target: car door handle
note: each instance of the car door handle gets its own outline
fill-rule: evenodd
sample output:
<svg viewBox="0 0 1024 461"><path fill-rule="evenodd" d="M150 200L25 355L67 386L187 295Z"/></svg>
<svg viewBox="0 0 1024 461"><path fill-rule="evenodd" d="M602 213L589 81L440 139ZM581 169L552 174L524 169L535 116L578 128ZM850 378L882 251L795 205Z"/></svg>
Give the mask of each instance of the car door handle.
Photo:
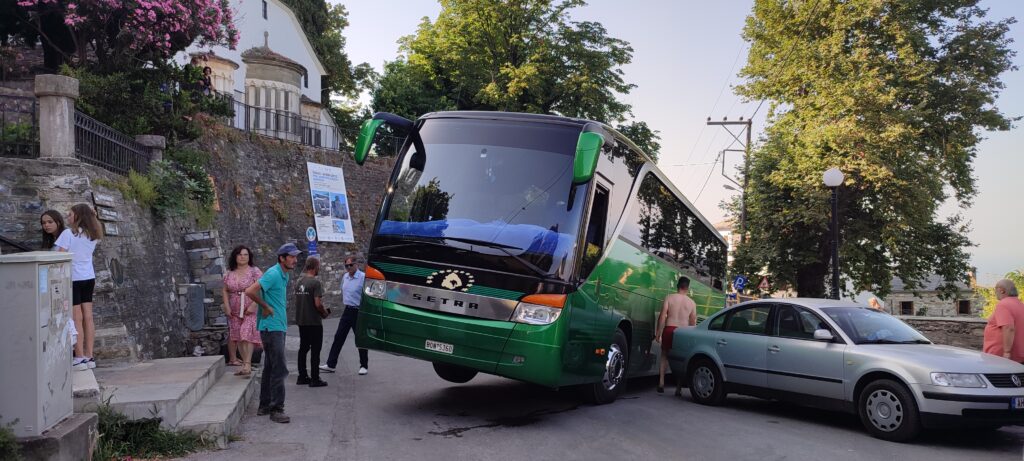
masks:
<svg viewBox="0 0 1024 461"><path fill-rule="evenodd" d="M727 341L723 339L720 339L716 341L718 346L723 346L727 345Z"/></svg>
<svg viewBox="0 0 1024 461"><path fill-rule="evenodd" d="M773 346L769 346L768 350L772 353L776 353L780 351L780 347L776 345L771 345Z"/></svg>

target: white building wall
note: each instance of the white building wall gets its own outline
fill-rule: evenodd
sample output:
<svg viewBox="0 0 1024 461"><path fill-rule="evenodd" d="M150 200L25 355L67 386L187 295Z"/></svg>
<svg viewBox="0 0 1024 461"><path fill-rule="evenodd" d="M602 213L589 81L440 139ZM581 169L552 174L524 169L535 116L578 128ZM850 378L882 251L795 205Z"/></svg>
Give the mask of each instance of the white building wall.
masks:
<svg viewBox="0 0 1024 461"><path fill-rule="evenodd" d="M268 33L267 40L270 49L304 66L309 74L301 90L302 94L317 102L321 102L321 77L324 71L294 14L282 3L277 0L230 0L235 13L235 23L240 35L238 45L234 51L222 46L208 47L192 46L175 58L181 64L189 63L189 53L212 51L219 56L232 60L240 66L234 78L234 91L245 93L246 64L241 59L241 53L251 48L264 46L264 32ZM267 18L263 18L263 6L266 2Z"/></svg>

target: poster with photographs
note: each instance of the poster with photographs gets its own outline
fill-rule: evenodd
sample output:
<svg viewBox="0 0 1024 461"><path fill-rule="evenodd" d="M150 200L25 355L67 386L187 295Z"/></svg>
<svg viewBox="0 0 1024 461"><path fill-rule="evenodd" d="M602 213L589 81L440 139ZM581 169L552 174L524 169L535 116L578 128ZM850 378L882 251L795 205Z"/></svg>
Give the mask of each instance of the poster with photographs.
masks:
<svg viewBox="0 0 1024 461"><path fill-rule="evenodd" d="M307 168L316 229L318 240L322 242L354 242L354 238L342 168L307 162Z"/></svg>

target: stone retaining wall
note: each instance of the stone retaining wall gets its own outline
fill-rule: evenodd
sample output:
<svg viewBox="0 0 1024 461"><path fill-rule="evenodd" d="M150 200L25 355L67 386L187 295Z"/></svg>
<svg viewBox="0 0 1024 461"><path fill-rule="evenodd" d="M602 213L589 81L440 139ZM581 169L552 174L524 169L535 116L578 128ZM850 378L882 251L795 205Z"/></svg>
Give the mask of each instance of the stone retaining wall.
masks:
<svg viewBox="0 0 1024 461"><path fill-rule="evenodd" d="M984 329L988 321L980 318L957 317L959 318L939 317L898 316L901 320L915 328L923 334L930 340L938 344L949 345L982 351Z"/></svg>

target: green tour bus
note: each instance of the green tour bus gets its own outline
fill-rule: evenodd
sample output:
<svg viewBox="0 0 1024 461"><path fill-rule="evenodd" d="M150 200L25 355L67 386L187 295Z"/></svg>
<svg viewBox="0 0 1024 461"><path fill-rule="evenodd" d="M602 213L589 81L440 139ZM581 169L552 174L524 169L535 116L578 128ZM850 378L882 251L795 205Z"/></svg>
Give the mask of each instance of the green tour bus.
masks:
<svg viewBox="0 0 1024 461"><path fill-rule="evenodd" d="M369 245L364 293L356 330L357 346L431 361L438 376L462 384L482 372L552 387L579 386L588 400L601 404L615 400L631 376L656 374L660 349L653 340L663 298L674 291L679 276L691 277L691 294L702 318L725 307L726 242L644 153L625 137L605 124L564 117L515 113L458 111L431 113L414 122L389 113L377 113L363 124L353 153L361 166L379 128L385 124L408 133L389 181Z"/></svg>

